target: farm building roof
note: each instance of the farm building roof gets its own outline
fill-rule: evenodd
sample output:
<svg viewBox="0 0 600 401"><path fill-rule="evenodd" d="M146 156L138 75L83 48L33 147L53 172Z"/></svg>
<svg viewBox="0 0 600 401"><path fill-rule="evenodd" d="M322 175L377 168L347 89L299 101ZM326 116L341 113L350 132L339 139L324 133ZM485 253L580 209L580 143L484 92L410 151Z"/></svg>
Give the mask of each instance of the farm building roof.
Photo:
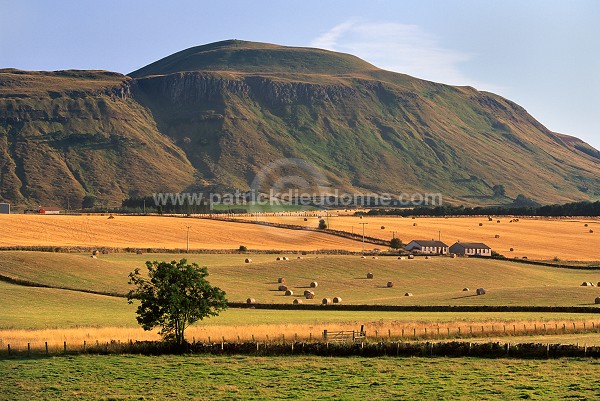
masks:
<svg viewBox="0 0 600 401"><path fill-rule="evenodd" d="M461 242L458 242L454 245L458 245L461 246L466 249L491 249L490 247L483 243L462 242Z"/></svg>
<svg viewBox="0 0 600 401"><path fill-rule="evenodd" d="M429 240L414 240L410 242L414 242L422 246L435 247L448 247L446 244L441 241Z"/></svg>

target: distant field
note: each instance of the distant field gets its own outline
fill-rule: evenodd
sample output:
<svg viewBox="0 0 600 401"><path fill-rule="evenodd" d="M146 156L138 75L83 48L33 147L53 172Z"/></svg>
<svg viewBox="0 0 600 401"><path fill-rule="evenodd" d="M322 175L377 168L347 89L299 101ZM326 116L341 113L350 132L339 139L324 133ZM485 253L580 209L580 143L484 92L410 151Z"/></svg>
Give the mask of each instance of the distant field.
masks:
<svg viewBox="0 0 600 401"><path fill-rule="evenodd" d="M373 217L367 216L363 217L344 215L327 217L324 212L319 215L328 222L329 228L362 234L362 223L369 223L364 226L366 236L390 240L394 235L402 239L405 244L414 239L441 239L449 246L459 240L465 242L484 242L495 251L509 258L526 256L530 259L550 260L556 257L565 260L600 261L600 219L545 219L519 218L518 222L510 223L511 217L495 217L490 221L484 217L431 218ZM315 216L306 217L291 213L286 217L283 212L281 216L271 217L259 216L254 218L266 221L304 226L317 227L319 218ZM373 245L368 244L368 249L373 249ZM595 233L590 233L591 228Z"/></svg>
<svg viewBox="0 0 600 401"><path fill-rule="evenodd" d="M563 399L591 400L597 398L599 388L600 362L577 359L533 360L454 358L351 358L298 356L293 357L205 356L76 356L34 359L0 360L0 394L7 399L16 400L36 399L89 400L144 399L148 400L181 399L209 400L220 399L242 400L289 399L313 400L366 399L429 399L433 400L520 399L556 400Z"/></svg>
<svg viewBox="0 0 600 401"><path fill-rule="evenodd" d="M58 246L113 247L185 249L187 238L187 226L190 226L190 249L237 249L241 245L258 250L301 250L340 249L358 251L363 247L360 242L320 233L288 230L270 227L200 219L152 216L117 216L113 219L103 216L0 215L0 226L4 232L0 239L0 246Z"/></svg>

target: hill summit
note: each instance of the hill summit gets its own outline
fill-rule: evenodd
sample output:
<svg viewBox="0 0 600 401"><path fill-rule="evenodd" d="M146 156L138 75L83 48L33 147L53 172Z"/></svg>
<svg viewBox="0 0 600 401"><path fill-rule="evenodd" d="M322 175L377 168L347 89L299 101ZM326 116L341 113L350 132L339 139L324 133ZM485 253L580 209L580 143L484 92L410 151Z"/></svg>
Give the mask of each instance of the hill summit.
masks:
<svg viewBox="0 0 600 401"><path fill-rule="evenodd" d="M281 159L300 160L318 170L320 179L332 188L354 193L441 193L447 202L476 205L511 203L520 193L541 203L600 199L600 152L577 138L551 132L518 105L502 97L468 87L458 87L435 83L380 69L352 55L323 50L230 40L186 49L126 75L101 71L26 72L12 69L0 70L0 200L26 205L44 204L79 205L85 196L93 196L105 204L119 204L123 198L161 192L187 191L205 189L249 189L255 177Z"/></svg>

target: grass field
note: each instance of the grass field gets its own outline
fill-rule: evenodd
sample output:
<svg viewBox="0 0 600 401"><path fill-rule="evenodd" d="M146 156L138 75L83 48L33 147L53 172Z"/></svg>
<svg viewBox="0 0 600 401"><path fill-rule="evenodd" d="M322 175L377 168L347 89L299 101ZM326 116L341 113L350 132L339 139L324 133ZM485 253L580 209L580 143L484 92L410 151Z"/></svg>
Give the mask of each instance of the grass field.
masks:
<svg viewBox="0 0 600 401"><path fill-rule="evenodd" d="M431 259L417 258L413 260L386 257L362 259L358 256L326 255L316 256L312 255L286 261L275 261L277 255L253 255L253 264L244 263L245 255L161 254L140 255L125 253L99 255L97 259L92 259L89 254L76 254L10 251L2 251L0 255L0 274L7 276L55 286L110 292L126 293L129 289L127 274L137 267L144 269L145 260L171 260L187 257L189 261L208 267L211 283L225 290L230 301L243 303L248 297L255 298L257 303L291 303L296 296L303 298L303 293L313 280L318 283L313 300L302 299L305 304L319 304L323 298L341 296L343 303L354 304L416 305L527 305L550 306L595 306L594 299L600 295L600 287L580 287L583 281L600 282L599 271L567 269L521 264L504 261L466 258L435 257ZM285 296L283 291L278 291L278 277L286 278L287 286L294 292L294 296ZM474 290L483 286L488 292L483 296L474 296ZM366 272L374 273L374 279L366 279ZM386 287L388 281L395 283L393 288ZM404 296L406 292L413 293L411 297ZM470 291L461 291L466 286Z"/></svg>
<svg viewBox="0 0 600 401"><path fill-rule="evenodd" d="M260 250L323 250L340 249L358 251L362 249L361 242L316 232L298 231L262 226L202 219L150 216L117 216L113 219L103 216L0 215L0 226L7 235L0 236L0 246L58 246L111 247L186 249L187 243L187 226L190 226L190 249L238 249L241 244L251 249Z"/></svg>
<svg viewBox="0 0 600 401"><path fill-rule="evenodd" d="M327 217L324 212L319 215L328 221L328 228L362 234L362 223L369 223L364 226L366 236L389 240L395 235L406 244L414 239L441 239L449 246L459 240L463 242L484 242L495 251L507 257L521 257L526 256L530 259L552 260L555 256L562 260L599 261L600 257L598 250L600 246L600 219L546 219L520 218L518 222L510 223L511 217L497 217L490 221L485 217L427 218L406 218L390 216L380 217L363 216L362 220L359 216L340 215ZM266 221L304 226L317 227L319 217L314 215L306 218L301 214L283 213L277 216L263 216L259 215L255 218ZM367 245L370 250L374 245ZM595 232L589 233L590 228Z"/></svg>
<svg viewBox="0 0 600 401"><path fill-rule="evenodd" d="M587 400L596 399L599 391L600 362L578 359L543 360L416 358L359 358L283 357L271 358L238 356L232 357L210 356L77 356L36 359L0 360L0 398L8 400L123 400L127 399L150 400L177 399L211 400L218 399L247 400L282 399L320 400L361 399L454 400L493 399L513 400L518 399L556 400L567 399Z"/></svg>

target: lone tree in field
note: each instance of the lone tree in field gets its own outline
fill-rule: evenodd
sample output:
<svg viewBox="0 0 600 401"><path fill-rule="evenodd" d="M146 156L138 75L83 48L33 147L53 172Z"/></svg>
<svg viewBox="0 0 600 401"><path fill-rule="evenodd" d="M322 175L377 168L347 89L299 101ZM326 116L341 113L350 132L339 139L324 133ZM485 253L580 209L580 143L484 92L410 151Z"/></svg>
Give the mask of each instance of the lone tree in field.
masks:
<svg viewBox="0 0 600 401"><path fill-rule="evenodd" d="M141 302L137 309L137 320L144 330L151 330L157 327L161 327L160 333L166 341L171 341L180 346L185 343L184 330L190 325L206 317L217 316L219 312L227 308L227 302L224 291L211 285L206 279L208 272L206 267L199 267L196 263L188 264L186 258L176 262L145 262L148 269L148 278L144 277L137 268L129 274L129 283L136 286L127 295L130 305L135 299Z"/></svg>
<svg viewBox="0 0 600 401"><path fill-rule="evenodd" d="M324 219L320 219L322 220L319 220L319 223L318 228L323 230L326 229L327 229L327 225Z"/></svg>
<svg viewBox="0 0 600 401"><path fill-rule="evenodd" d="M403 245L401 239L399 238L393 238L390 242L390 247L393 249L398 249L402 248Z"/></svg>

